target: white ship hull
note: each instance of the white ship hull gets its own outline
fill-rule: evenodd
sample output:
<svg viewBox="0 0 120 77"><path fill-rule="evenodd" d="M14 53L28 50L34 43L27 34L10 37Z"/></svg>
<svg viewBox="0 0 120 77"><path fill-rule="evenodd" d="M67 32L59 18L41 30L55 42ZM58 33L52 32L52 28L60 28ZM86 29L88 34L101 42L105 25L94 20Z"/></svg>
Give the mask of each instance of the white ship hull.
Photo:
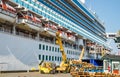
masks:
<svg viewBox="0 0 120 77"><path fill-rule="evenodd" d="M33 68L31 67L36 67L34 68L38 69L38 65L40 62L39 57L40 53L42 55L48 55L56 57L55 56L61 57L61 53L60 52L56 52L48 51L44 50L44 51L39 49L39 44L42 44L47 45L52 47L56 47L58 48L60 47L54 44L47 43L40 41L35 40L28 38L24 38L26 37L19 36L3 33L1 31L0 36L1 36L0 41L1 46L0 47L0 70L27 70ZM75 56L77 55L72 55L68 54L67 57L72 58L78 59L79 57L79 55ZM67 48L65 48L65 51L69 50L68 49L72 51L79 52L79 51L73 49ZM58 64L61 62L59 61L51 61L56 63Z"/></svg>

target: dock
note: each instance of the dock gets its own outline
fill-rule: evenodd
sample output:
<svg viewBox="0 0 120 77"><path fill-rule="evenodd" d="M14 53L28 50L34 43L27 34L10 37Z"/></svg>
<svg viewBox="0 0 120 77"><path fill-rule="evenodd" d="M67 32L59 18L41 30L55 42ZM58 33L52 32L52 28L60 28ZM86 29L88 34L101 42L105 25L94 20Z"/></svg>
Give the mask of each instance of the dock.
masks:
<svg viewBox="0 0 120 77"><path fill-rule="evenodd" d="M71 77L73 76L69 74L71 73L64 74L62 73L56 74L41 74L38 72L26 72L28 73L24 72L26 73L0 73L0 77Z"/></svg>

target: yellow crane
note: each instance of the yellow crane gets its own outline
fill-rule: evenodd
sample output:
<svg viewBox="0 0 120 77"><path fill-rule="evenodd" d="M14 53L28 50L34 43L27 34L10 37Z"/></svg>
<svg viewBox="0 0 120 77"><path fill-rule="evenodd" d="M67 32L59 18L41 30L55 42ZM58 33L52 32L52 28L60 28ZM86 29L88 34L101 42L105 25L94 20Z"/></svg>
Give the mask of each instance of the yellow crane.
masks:
<svg viewBox="0 0 120 77"><path fill-rule="evenodd" d="M80 53L79 61L82 62L82 60L84 53L84 46L82 49L81 55Z"/></svg>
<svg viewBox="0 0 120 77"><path fill-rule="evenodd" d="M56 68L56 71L61 72L69 72L70 68L69 60L68 62L67 59L64 49L62 42L62 37L61 39L60 32L58 30L56 33L56 44L58 44L60 48L60 51L62 55L62 60L59 67Z"/></svg>

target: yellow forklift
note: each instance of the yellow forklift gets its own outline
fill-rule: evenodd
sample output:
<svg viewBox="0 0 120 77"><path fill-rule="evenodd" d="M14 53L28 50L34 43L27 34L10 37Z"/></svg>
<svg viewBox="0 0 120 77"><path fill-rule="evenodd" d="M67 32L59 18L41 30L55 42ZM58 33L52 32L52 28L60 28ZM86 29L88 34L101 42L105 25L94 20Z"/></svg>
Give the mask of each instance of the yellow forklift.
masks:
<svg viewBox="0 0 120 77"><path fill-rule="evenodd" d="M43 59L39 65L39 72L43 74L55 74L56 70L55 72L56 64L55 63L49 62L44 62Z"/></svg>

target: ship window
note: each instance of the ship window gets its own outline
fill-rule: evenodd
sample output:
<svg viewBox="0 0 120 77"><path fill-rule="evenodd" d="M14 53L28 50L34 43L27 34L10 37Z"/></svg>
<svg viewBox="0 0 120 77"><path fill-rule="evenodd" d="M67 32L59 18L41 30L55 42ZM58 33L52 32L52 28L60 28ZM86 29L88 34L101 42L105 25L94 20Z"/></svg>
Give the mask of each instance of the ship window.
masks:
<svg viewBox="0 0 120 77"><path fill-rule="evenodd" d="M39 60L41 60L41 55L39 55Z"/></svg>
<svg viewBox="0 0 120 77"><path fill-rule="evenodd" d="M48 50L48 46L46 44L46 52Z"/></svg>
<svg viewBox="0 0 120 77"><path fill-rule="evenodd" d="M57 52L57 48L55 48L55 52Z"/></svg>
<svg viewBox="0 0 120 77"><path fill-rule="evenodd" d="M46 60L48 60L48 55L46 55Z"/></svg>
<svg viewBox="0 0 120 77"><path fill-rule="evenodd" d="M52 47L52 51L54 52L54 47Z"/></svg>
<svg viewBox="0 0 120 77"><path fill-rule="evenodd" d="M51 46L49 46L49 51L51 51Z"/></svg>
<svg viewBox="0 0 120 77"><path fill-rule="evenodd" d="M42 55L42 60L44 60L44 55Z"/></svg>
<svg viewBox="0 0 120 77"><path fill-rule="evenodd" d="M59 58L58 56L58 60L59 62Z"/></svg>
<svg viewBox="0 0 120 77"><path fill-rule="evenodd" d="M51 56L49 56L49 61L51 61Z"/></svg>
<svg viewBox="0 0 120 77"><path fill-rule="evenodd" d="M58 51L59 53L59 49L58 47Z"/></svg>
<svg viewBox="0 0 120 77"><path fill-rule="evenodd" d="M39 44L39 48L41 51L41 44Z"/></svg>
<svg viewBox="0 0 120 77"><path fill-rule="evenodd" d="M55 55L55 60L56 62L57 58Z"/></svg>
<svg viewBox="0 0 120 77"><path fill-rule="evenodd" d="M62 57L60 57L60 61L62 61Z"/></svg>
<svg viewBox="0 0 120 77"><path fill-rule="evenodd" d="M45 49L45 45L43 45L43 51Z"/></svg>
<svg viewBox="0 0 120 77"><path fill-rule="evenodd" d="M70 55L70 50L69 53Z"/></svg>
<svg viewBox="0 0 120 77"><path fill-rule="evenodd" d="M68 51L67 49L67 53L68 55Z"/></svg>
<svg viewBox="0 0 120 77"><path fill-rule="evenodd" d="M54 56L52 56L52 61L54 61Z"/></svg>

